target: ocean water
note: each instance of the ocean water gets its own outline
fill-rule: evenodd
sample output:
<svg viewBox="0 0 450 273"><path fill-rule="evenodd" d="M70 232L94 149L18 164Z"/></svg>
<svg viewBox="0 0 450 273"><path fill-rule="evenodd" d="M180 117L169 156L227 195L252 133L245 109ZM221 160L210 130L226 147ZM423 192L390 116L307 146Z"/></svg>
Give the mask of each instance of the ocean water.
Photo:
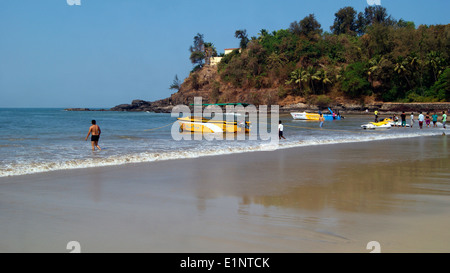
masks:
<svg viewBox="0 0 450 273"><path fill-rule="evenodd" d="M266 150L274 149L268 141L258 140L191 140L174 140L171 134L172 124L177 120L169 114L140 112L121 112L99 111L75 112L62 109L28 109L0 108L0 177L79 168L83 168L165 160L190 158L205 156ZM354 142L364 142L387 139L439 135L444 132L443 127L418 129L417 121L413 128L396 128L380 131L361 130L360 125L372 121L372 115L350 115L339 121L327 121L321 130L318 122L293 120L289 114L282 114L279 119L283 121L286 140L281 140L277 148L281 148ZM92 151L90 140L84 141L93 118L96 120L102 131L99 144L103 151ZM257 132L253 126L252 131Z"/></svg>

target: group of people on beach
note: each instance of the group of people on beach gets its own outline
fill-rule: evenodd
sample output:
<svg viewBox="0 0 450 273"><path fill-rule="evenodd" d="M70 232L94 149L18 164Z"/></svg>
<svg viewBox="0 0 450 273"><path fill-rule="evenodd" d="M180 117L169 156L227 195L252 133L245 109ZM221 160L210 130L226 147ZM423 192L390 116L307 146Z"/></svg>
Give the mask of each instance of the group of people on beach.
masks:
<svg viewBox="0 0 450 273"><path fill-rule="evenodd" d="M431 122L433 122L433 127L436 128L438 127L437 123L439 118L436 112L435 112L430 117L430 112L426 112L426 116L421 112L419 112L418 121L420 130L421 129L423 129L424 121L427 128L431 127ZM443 128L445 129L446 127L447 115L445 110L444 112L443 110L441 119ZM410 126L413 127L414 121L414 115L415 114L411 113L411 122Z"/></svg>
<svg viewBox="0 0 450 273"><path fill-rule="evenodd" d="M418 124L420 129L423 129L424 125L424 122L427 128L432 128L430 127L436 128L438 127L438 123L439 117L436 111L432 114L431 116L429 111L424 116L423 112L419 112L418 119L417 117ZM392 118L395 127L407 127L406 118L406 114L404 110L400 116L401 123L400 124L399 118L395 113ZM443 128L445 129L446 127L447 116L446 111L443 111L442 114L441 119ZM414 114L414 112L411 112L410 119L410 128L413 128L413 126L416 120ZM374 114L375 116L375 122L378 122L378 111L375 110ZM430 124L433 123L433 125Z"/></svg>

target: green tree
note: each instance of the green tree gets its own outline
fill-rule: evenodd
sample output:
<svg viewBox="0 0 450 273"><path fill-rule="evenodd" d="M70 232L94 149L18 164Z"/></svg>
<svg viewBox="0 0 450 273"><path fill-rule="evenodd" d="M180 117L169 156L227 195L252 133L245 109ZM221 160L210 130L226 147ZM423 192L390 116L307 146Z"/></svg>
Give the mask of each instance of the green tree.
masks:
<svg viewBox="0 0 450 273"><path fill-rule="evenodd" d="M303 83L307 84L309 80L309 75L307 71L302 68L298 68L291 72L290 75L289 80L286 81L286 84L290 84L295 83L296 85L299 89L300 93L304 95L308 95L309 94L304 88Z"/></svg>
<svg viewBox="0 0 450 273"><path fill-rule="evenodd" d="M175 77L172 83L169 88L170 89L174 89L178 91L180 90L181 84L181 83L177 75L175 75Z"/></svg>
<svg viewBox="0 0 450 273"><path fill-rule="evenodd" d="M361 62L357 62L347 66L341 78L341 85L344 92L349 96L353 98L358 98L364 95L370 95L370 84L367 78L367 68L365 63Z"/></svg>
<svg viewBox="0 0 450 273"><path fill-rule="evenodd" d="M206 56L205 53L205 48L204 44L205 44L203 37L204 37L202 34L198 33L194 38L194 44L189 49L191 53L190 58L192 64L199 66L197 67L202 67Z"/></svg>
<svg viewBox="0 0 450 273"><path fill-rule="evenodd" d="M406 21L402 19L401 19L397 22L396 26L400 28L414 28L415 30L415 23L411 21Z"/></svg>
<svg viewBox="0 0 450 273"><path fill-rule="evenodd" d="M356 34L358 30L358 26L356 18L357 13L354 8L350 7L344 7L339 10L335 15L334 23L330 28L330 29L333 33L337 35L342 34L356 35Z"/></svg>
<svg viewBox="0 0 450 273"><path fill-rule="evenodd" d="M290 28L289 29L292 33L296 35L305 37L309 39L317 39L322 33L321 25L316 19L314 15L315 14L310 14L307 16L299 22L294 22L290 24Z"/></svg>
<svg viewBox="0 0 450 273"><path fill-rule="evenodd" d="M235 34L235 38L241 39L240 40L240 48L242 49L246 49L249 42L248 36L246 31L245 29L243 30L236 30Z"/></svg>
<svg viewBox="0 0 450 273"><path fill-rule="evenodd" d="M400 60L394 64L394 72L398 73L397 74L405 79L407 83L409 88L413 87L412 86L409 77L411 71L409 69L409 64L407 60L406 59Z"/></svg>
<svg viewBox="0 0 450 273"><path fill-rule="evenodd" d="M431 69L432 73L434 77L434 81L437 81L439 76L442 74L445 69L445 60L440 52L432 51L431 51L427 54L427 58L426 62L429 66Z"/></svg>
<svg viewBox="0 0 450 273"><path fill-rule="evenodd" d="M315 74L316 77L315 78L321 85L322 94L323 93L325 93L330 85L333 83L330 76L329 76L327 71L323 69L319 69Z"/></svg>
<svg viewBox="0 0 450 273"><path fill-rule="evenodd" d="M386 58L383 56L377 56L372 58L368 61L369 65L369 66L367 74L368 74L368 78L370 82L373 89L375 90L374 82L382 80L384 67L385 68L386 67L388 62Z"/></svg>
<svg viewBox="0 0 450 273"><path fill-rule="evenodd" d="M441 74L438 79L430 89L431 93L430 95L437 98L440 101L450 101L450 68L446 68Z"/></svg>
<svg viewBox="0 0 450 273"><path fill-rule="evenodd" d="M379 24L383 24L387 26L392 26L396 23L394 19L389 15L386 9L387 8L381 7L383 6L375 5L377 6L372 6L366 7L364 12L365 24L368 25Z"/></svg>

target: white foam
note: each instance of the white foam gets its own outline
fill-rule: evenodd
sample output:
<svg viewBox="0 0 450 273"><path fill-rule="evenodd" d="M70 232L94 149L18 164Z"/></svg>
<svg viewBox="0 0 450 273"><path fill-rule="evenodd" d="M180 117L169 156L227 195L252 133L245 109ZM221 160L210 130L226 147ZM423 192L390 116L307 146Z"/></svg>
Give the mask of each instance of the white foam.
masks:
<svg viewBox="0 0 450 273"><path fill-rule="evenodd" d="M47 162L33 162L29 163L25 162L13 163L0 167L0 177L12 176L63 170L98 167L150 162L179 159L196 158L206 156L211 156L240 153L248 152L273 150L307 146L332 144L362 142L366 142L380 140L406 138L424 136L433 136L442 134L441 130L430 132L416 132L401 134L369 134L345 136L323 137L312 137L311 139L292 141L281 141L278 146L268 143L256 143L246 146L212 146L196 150L190 149L161 152L145 152L132 154L90 158L86 159L76 159L63 161ZM228 144L225 140L223 143Z"/></svg>

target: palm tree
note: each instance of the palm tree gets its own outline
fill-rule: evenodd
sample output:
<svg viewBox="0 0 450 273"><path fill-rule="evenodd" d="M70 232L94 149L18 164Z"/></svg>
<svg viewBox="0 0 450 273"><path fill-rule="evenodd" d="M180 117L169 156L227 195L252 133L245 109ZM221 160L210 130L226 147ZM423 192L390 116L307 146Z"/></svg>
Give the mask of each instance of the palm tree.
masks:
<svg viewBox="0 0 450 273"><path fill-rule="evenodd" d="M296 69L290 73L290 79L286 81L286 84L290 84L294 83L297 84L301 92L302 90L302 86L303 78L302 80L304 70L301 68L297 68L299 69Z"/></svg>
<svg viewBox="0 0 450 273"><path fill-rule="evenodd" d="M320 79L319 75L315 73L317 72L315 68L312 66L308 66L307 70L305 71L304 78L309 84L311 87L313 94L315 94L314 80L315 81L319 81Z"/></svg>
<svg viewBox="0 0 450 273"><path fill-rule="evenodd" d="M445 65L445 59L443 58L442 57L440 52L432 51L430 51L427 55L427 59L426 64L430 66L434 76L435 80L436 82L442 73L444 71Z"/></svg>
<svg viewBox="0 0 450 273"><path fill-rule="evenodd" d="M243 30L236 30L235 34L235 38L241 39L240 40L240 48L243 49L247 48L247 45L249 41L247 33L245 29Z"/></svg>
<svg viewBox="0 0 450 273"><path fill-rule="evenodd" d="M321 82L323 77L322 76L322 71L320 70L315 71L315 69L311 69L311 72L313 72L311 76L311 82L313 89L314 95L315 93L315 87L314 82Z"/></svg>
<svg viewBox="0 0 450 273"><path fill-rule="evenodd" d="M278 69L282 67L287 61L287 60L284 54L283 53L279 54L272 52L268 57L268 68L271 69Z"/></svg>
<svg viewBox="0 0 450 273"><path fill-rule="evenodd" d="M328 77L328 72L323 69L322 69L317 72L320 74L320 81L322 85L322 93L323 93L327 90L327 86L331 84L332 84L332 80Z"/></svg>
<svg viewBox="0 0 450 273"><path fill-rule="evenodd" d="M405 60L410 73L413 79L418 79L421 87L422 93L424 92L423 83L423 69L422 62L418 57L414 56L408 56ZM420 75L416 75L418 71Z"/></svg>
<svg viewBox="0 0 450 273"><path fill-rule="evenodd" d="M385 56L379 57L378 56L369 60L369 66L367 74L368 74L370 83L371 83L372 88L374 88L374 84L373 84L375 80L379 80L379 74L383 69L383 68L385 65L387 60L383 57Z"/></svg>
<svg viewBox="0 0 450 273"><path fill-rule="evenodd" d="M210 58L218 55L216 49L212 43L207 42L205 43L204 44L204 53L207 64L210 64Z"/></svg>
<svg viewBox="0 0 450 273"><path fill-rule="evenodd" d="M397 62L394 67L394 71L398 74L403 76L406 80L409 87L411 88L411 85L409 80L407 76L407 75L409 72L408 67L408 63L406 60L402 60Z"/></svg>
<svg viewBox="0 0 450 273"><path fill-rule="evenodd" d="M261 29L259 34L258 32L259 38L259 39L263 39L265 37L269 34L267 30L266 29Z"/></svg>

